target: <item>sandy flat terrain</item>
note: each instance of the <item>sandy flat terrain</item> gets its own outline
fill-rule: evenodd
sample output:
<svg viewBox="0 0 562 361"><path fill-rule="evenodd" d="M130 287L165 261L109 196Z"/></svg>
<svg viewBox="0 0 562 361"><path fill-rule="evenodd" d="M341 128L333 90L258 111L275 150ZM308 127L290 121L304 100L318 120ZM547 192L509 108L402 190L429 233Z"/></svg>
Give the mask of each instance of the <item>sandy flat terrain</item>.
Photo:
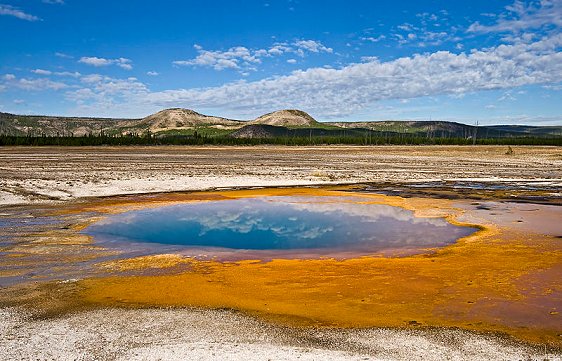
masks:
<svg viewBox="0 0 562 361"><path fill-rule="evenodd" d="M561 358L551 351L523 346L492 335L478 334L452 329L445 332L432 330L352 329L290 329L265 323L258 320L229 311L179 309L157 310L122 310L118 309L84 312L68 315L58 319L34 320L24 313L13 309L1 309L0 314L1 320L0 357L4 360L36 359L47 360L319 360L475 360L557 360Z"/></svg>
<svg viewBox="0 0 562 361"><path fill-rule="evenodd" d="M506 155L506 146L417 146L389 146L367 147L345 146L291 147L262 146L258 147L8 147L0 148L0 204L10 204L72 199L79 197L156 192L213 189L219 187L237 187L370 182L400 182L469 179L485 181L507 181L511 180L544 181L562 184L562 149L551 147L514 147L514 154Z"/></svg>

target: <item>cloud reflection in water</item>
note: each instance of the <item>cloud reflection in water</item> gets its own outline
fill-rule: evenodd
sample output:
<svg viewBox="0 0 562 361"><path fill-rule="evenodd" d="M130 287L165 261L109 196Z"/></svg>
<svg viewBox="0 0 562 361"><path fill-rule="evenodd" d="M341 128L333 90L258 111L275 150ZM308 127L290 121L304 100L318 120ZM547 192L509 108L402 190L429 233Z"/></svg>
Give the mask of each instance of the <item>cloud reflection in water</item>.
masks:
<svg viewBox="0 0 562 361"><path fill-rule="evenodd" d="M366 252L374 252L385 249L420 248L443 246L471 233L475 229L455 226L440 218L418 218L410 211L397 207L385 205L356 203L357 199L348 197L261 197L199 203L190 203L143 210L138 210L112 216L87 228L86 232L97 238L107 239L116 238L134 241L194 247L214 247L234 249L265 250L314 249L356 250Z"/></svg>

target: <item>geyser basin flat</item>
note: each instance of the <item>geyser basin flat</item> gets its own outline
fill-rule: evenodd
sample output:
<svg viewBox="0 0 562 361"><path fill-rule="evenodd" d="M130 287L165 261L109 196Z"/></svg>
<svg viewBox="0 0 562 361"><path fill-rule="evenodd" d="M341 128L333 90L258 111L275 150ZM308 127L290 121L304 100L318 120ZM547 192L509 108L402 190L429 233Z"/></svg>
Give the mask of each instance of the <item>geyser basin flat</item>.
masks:
<svg viewBox="0 0 562 361"><path fill-rule="evenodd" d="M131 211L111 216L88 227L84 232L100 242L111 242L122 247L159 247L163 250L171 247L191 256L220 257L231 257L236 254L236 258L257 257L303 257L326 256L340 257L371 254L380 252L403 253L416 253L423 249L444 246L474 232L475 228L455 226L440 218L417 218L411 211L392 206L357 202L357 198L345 197L311 197L275 196L226 200L183 204Z"/></svg>

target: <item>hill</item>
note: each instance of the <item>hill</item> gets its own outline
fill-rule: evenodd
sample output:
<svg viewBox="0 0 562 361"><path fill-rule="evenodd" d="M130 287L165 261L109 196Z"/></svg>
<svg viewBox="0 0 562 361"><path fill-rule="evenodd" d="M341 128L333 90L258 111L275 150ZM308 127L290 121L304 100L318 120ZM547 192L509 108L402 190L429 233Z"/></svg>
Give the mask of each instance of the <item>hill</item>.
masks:
<svg viewBox="0 0 562 361"><path fill-rule="evenodd" d="M89 134L99 134L100 132L118 128L128 123L141 120L114 118L67 117L51 116L42 116L18 115L7 113L0 113L0 134L10 135L51 136L61 135L62 136L81 136Z"/></svg>
<svg viewBox="0 0 562 361"><path fill-rule="evenodd" d="M437 137L451 137L455 136L462 137L468 137L472 135L475 127L455 122L441 121L368 121L364 122L330 122L326 124L344 128L366 128L374 131L403 133L414 134Z"/></svg>
<svg viewBox="0 0 562 361"><path fill-rule="evenodd" d="M530 126L520 125L474 126L449 121L383 121L349 122L318 122L305 112L292 109L282 110L266 114L251 121L243 121L202 114L189 109L172 108L160 111L141 119L17 115L6 113L0 113L0 135L15 136L70 136L75 137L87 135L123 135L132 134L141 135L150 133L159 137L175 136L180 137L218 137L239 138L312 137L320 136L337 137L387 137L398 136L419 137L432 139L439 138L480 139L485 138L508 138L515 137L562 138L562 126Z"/></svg>
<svg viewBox="0 0 562 361"><path fill-rule="evenodd" d="M316 120L307 113L303 111L292 109L286 109L277 111L263 115L250 122L252 124L262 124L275 126L292 127L312 127L321 125Z"/></svg>
<svg viewBox="0 0 562 361"><path fill-rule="evenodd" d="M328 122L323 124L344 128L362 128L382 132L392 132L402 134L414 134L427 137L450 137L469 138L475 135L480 138L493 138L533 136L542 137L562 136L562 126L529 126L517 125L475 126L446 121L367 121L365 122Z"/></svg>
<svg viewBox="0 0 562 361"><path fill-rule="evenodd" d="M243 126L246 122L237 120L233 120L220 117L203 115L192 110L179 108L172 108L163 110L141 119L105 118L75 117L49 116L17 115L6 113L0 113L0 134L13 135L54 136L58 135L81 136L103 132L111 135L132 133L144 135L149 129L152 133L156 133L173 130L177 131L194 130L200 127L232 131Z"/></svg>
<svg viewBox="0 0 562 361"><path fill-rule="evenodd" d="M360 128L344 129L340 128L310 127L292 127L274 126L266 124L249 124L229 134L229 137L242 139L259 138L299 138L322 137L364 137L369 131L368 129Z"/></svg>
<svg viewBox="0 0 562 361"><path fill-rule="evenodd" d="M153 132L172 129L192 129L197 127L208 126L233 127L237 128L245 124L243 121L233 120L220 117L204 115L189 109L177 108L173 108L160 111L144 118L133 126L149 129Z"/></svg>
<svg viewBox="0 0 562 361"><path fill-rule="evenodd" d="M486 127L490 129L497 132L501 132L512 133L516 132L520 134L530 135L535 136L562 136L562 126L537 126L515 125L495 125Z"/></svg>
<svg viewBox="0 0 562 361"><path fill-rule="evenodd" d="M229 134L229 137L236 138L271 138L285 136L288 132L288 128L269 125L267 124L251 124L243 127Z"/></svg>

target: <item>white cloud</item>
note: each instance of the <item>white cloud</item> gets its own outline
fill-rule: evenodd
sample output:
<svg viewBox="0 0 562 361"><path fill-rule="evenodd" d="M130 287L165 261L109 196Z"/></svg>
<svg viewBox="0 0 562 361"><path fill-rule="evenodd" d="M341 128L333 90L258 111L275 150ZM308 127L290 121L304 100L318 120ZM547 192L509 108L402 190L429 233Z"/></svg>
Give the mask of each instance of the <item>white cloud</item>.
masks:
<svg viewBox="0 0 562 361"><path fill-rule="evenodd" d="M184 60L174 61L173 64L178 65L208 66L214 68L215 70L232 69L239 69L241 64L260 63L258 56L247 48L240 46L231 48L226 51L212 51L204 50L200 45L193 45L199 54L196 58L189 60Z"/></svg>
<svg viewBox="0 0 562 361"><path fill-rule="evenodd" d="M124 79L114 79L95 74L81 77L81 89L67 92L67 98L79 101L81 106L89 106L93 112L100 108L127 111L179 106L198 109L215 109L225 112L254 115L274 109L289 108L300 108L322 118L346 116L371 107L380 101L410 99L428 96L445 95L461 96L467 93L495 89L508 89L530 84L553 85L562 83L562 54L559 50L562 45L562 33L529 43L505 44L494 47L457 54L446 51L413 55L384 62L374 57L364 58L364 62L331 69L321 67L295 71L289 75L266 78L258 81L240 81L209 88L175 89L153 92L144 84L134 78Z"/></svg>
<svg viewBox="0 0 562 361"><path fill-rule="evenodd" d="M82 63L98 67L99 66L106 66L112 64L111 60L103 58L93 57L82 57L78 62Z"/></svg>
<svg viewBox="0 0 562 361"><path fill-rule="evenodd" d="M266 55L274 56L277 55L283 55L284 53L288 53L292 51L292 47L291 49L287 44L275 44L267 50L261 50L260 53L265 51Z"/></svg>
<svg viewBox="0 0 562 361"><path fill-rule="evenodd" d="M366 63L354 64L338 69L315 68L294 72L289 75L252 82L236 82L213 88L171 90L146 94L148 102L162 106L177 106L182 105L198 108L206 108L267 110L288 107L300 108L324 117L348 115L383 99L403 99L442 94L463 94L469 92L492 89L505 89L530 84L554 83L562 81L562 53L556 50L562 45L562 34L529 44L503 45L492 48L457 54L445 51L419 55L383 62L374 59Z"/></svg>
<svg viewBox="0 0 562 361"><path fill-rule="evenodd" d="M82 86L78 89L66 92L65 97L75 102L80 106L84 108L89 108L95 111L101 106L108 109L117 107L121 104L138 104L148 93L148 88L136 78L132 77L125 79L118 79L97 74L92 74L81 77Z"/></svg>
<svg viewBox="0 0 562 361"><path fill-rule="evenodd" d="M477 22L473 23L468 29L469 32L485 33L498 32L519 32L528 29L537 29L551 26L562 27L562 0L541 0L536 6L535 3L526 4L518 0L511 5L506 7L507 13L499 16L496 22L490 25L484 25Z"/></svg>
<svg viewBox="0 0 562 361"><path fill-rule="evenodd" d="M396 27L399 29L408 32L408 31L412 31L414 28L413 24L405 23Z"/></svg>
<svg viewBox="0 0 562 361"><path fill-rule="evenodd" d="M159 74L158 72L154 71L148 71L146 74L150 76L158 76Z"/></svg>
<svg viewBox="0 0 562 361"><path fill-rule="evenodd" d="M498 101L500 102L505 101L514 101L517 99L512 95L511 91L505 91L499 99L498 97Z"/></svg>
<svg viewBox="0 0 562 361"><path fill-rule="evenodd" d="M293 43L293 45L297 47L297 48L316 53L322 52L331 53L333 52L333 49L325 46L321 43L317 41L311 40L300 40Z"/></svg>
<svg viewBox="0 0 562 361"><path fill-rule="evenodd" d="M104 78L102 75L98 74L88 74L90 75L86 75L81 78L81 81L85 83L96 83L101 82Z"/></svg>
<svg viewBox="0 0 562 361"><path fill-rule="evenodd" d="M560 124L560 116L546 117L548 116L531 116L524 114L517 115L507 115L491 117L490 116L488 124L522 124L527 125L532 124L553 125L555 126Z"/></svg>
<svg viewBox="0 0 562 361"><path fill-rule="evenodd" d="M39 75L51 75L52 73L52 72L47 70L41 69L33 69L35 70L31 70L31 72Z"/></svg>
<svg viewBox="0 0 562 361"><path fill-rule="evenodd" d="M6 5L0 4L0 15L4 15L11 16L24 20L29 21L35 21L42 20L38 17L27 13L17 8L10 5Z"/></svg>
<svg viewBox="0 0 562 361"><path fill-rule="evenodd" d="M45 78L30 79L28 78L18 78L12 74L7 74L3 76L4 83L0 84L7 89L13 88L31 91L50 90L58 90L63 89L68 87L68 85L64 83L50 80L51 79Z"/></svg>
<svg viewBox="0 0 562 361"><path fill-rule="evenodd" d="M434 20L432 21L438 20L438 18L436 14L425 12L421 13L417 13L416 16L417 17L423 19L430 20Z"/></svg>
<svg viewBox="0 0 562 361"><path fill-rule="evenodd" d="M374 62L378 61L378 57L376 56L364 56L362 57L361 58L361 62Z"/></svg>
<svg viewBox="0 0 562 361"><path fill-rule="evenodd" d="M42 78L38 79L29 79L21 78L16 84L17 87L26 90L34 90L34 91L47 89L52 90L58 90L63 89L69 87L65 83L53 81L49 79Z"/></svg>
<svg viewBox="0 0 562 361"><path fill-rule="evenodd" d="M54 72L49 70L41 69L32 69L31 72L38 75L50 76L51 75L66 77L72 77L77 78L81 76L81 73L77 72L70 72L66 71L60 72Z"/></svg>
<svg viewBox="0 0 562 361"><path fill-rule="evenodd" d="M420 19L420 23L416 25L405 23L397 26L394 30L391 37L397 41L399 45L410 44L420 47L437 46L450 41L458 42L461 38L457 35L460 29L457 27L451 27L446 31L441 31L440 29L443 24L445 19L434 14L427 13L415 14ZM446 12L440 11L441 14L446 14Z"/></svg>
<svg viewBox="0 0 562 361"><path fill-rule="evenodd" d="M65 58L70 59L74 57L67 54L59 52L55 52L55 56L62 58Z"/></svg>
<svg viewBox="0 0 562 361"><path fill-rule="evenodd" d="M549 90L558 91L562 91L562 84L550 84L548 85L544 85L543 88Z"/></svg>
<svg viewBox="0 0 562 361"><path fill-rule="evenodd" d="M376 37L362 37L361 40L366 41L372 42L375 43L379 42L387 38L386 37L385 35L380 35Z"/></svg>
<svg viewBox="0 0 562 361"><path fill-rule="evenodd" d="M210 67L216 70L232 69L239 70L256 70L256 65L261 63L263 58L278 56L290 53L296 54L300 56L304 56L306 52L318 53L323 52L330 53L334 51L315 40L299 40L292 43L277 43L266 49L251 49L242 46L232 47L225 51L216 50L212 51L203 49L200 45L196 44L194 46L198 54L195 58L187 60L179 60L173 61L173 64L180 66L195 66Z"/></svg>
<svg viewBox="0 0 562 361"><path fill-rule="evenodd" d="M81 63L97 67L107 66L112 65L116 65L126 70L132 70L132 60L125 58L121 58L111 59L96 57L81 57L78 62Z"/></svg>
<svg viewBox="0 0 562 361"><path fill-rule="evenodd" d="M60 5L64 4L64 0L42 0L43 3L50 4L60 4Z"/></svg>
<svg viewBox="0 0 562 361"><path fill-rule="evenodd" d="M443 42L451 40L455 41L460 40L460 38L452 37L450 33L442 31L440 32L429 31L425 30L418 36L421 41L417 44L422 47L430 45L434 46L441 45ZM408 39L411 40L418 38L414 34L408 34ZM414 37L409 36L414 35Z"/></svg>
<svg viewBox="0 0 562 361"><path fill-rule="evenodd" d="M69 77L73 77L76 78L81 77L81 73L77 72L71 72L65 71L63 72L54 72L53 74L57 76Z"/></svg>
<svg viewBox="0 0 562 361"><path fill-rule="evenodd" d="M287 63L292 64L296 64L297 62L297 60L295 59L289 59L288 58Z"/></svg>

